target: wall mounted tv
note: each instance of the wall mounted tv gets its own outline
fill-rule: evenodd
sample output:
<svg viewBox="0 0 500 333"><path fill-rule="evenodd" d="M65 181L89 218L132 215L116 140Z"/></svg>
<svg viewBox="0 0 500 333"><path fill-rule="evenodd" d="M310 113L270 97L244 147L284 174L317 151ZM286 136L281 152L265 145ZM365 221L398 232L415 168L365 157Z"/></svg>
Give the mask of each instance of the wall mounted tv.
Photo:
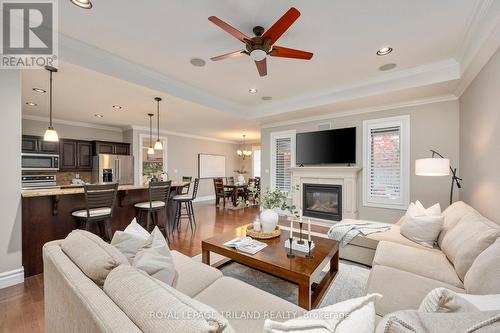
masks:
<svg viewBox="0 0 500 333"><path fill-rule="evenodd" d="M356 161L356 127L345 128L303 133L296 134L296 162L298 165L307 164L354 164Z"/></svg>

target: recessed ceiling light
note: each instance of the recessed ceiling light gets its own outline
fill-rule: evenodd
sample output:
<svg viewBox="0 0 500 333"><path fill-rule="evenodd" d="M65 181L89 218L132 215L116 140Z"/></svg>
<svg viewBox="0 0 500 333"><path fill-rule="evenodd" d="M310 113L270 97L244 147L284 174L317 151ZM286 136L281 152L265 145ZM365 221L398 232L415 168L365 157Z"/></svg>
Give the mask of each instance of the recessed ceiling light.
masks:
<svg viewBox="0 0 500 333"><path fill-rule="evenodd" d="M380 49L375 53L379 56L384 56L392 52L393 50L393 48L389 47L384 47Z"/></svg>
<svg viewBox="0 0 500 333"><path fill-rule="evenodd" d="M94 114L95 117L99 118L103 118L104 116L101 114Z"/></svg>
<svg viewBox="0 0 500 333"><path fill-rule="evenodd" d="M90 0L71 0L72 3L81 8L87 9L91 9L92 8L92 4Z"/></svg>
<svg viewBox="0 0 500 333"><path fill-rule="evenodd" d="M118 105L113 105L112 107L115 109L120 110L118 109L122 109L122 107Z"/></svg>
<svg viewBox="0 0 500 333"><path fill-rule="evenodd" d="M37 104L32 102L26 102L26 105L33 106L37 106Z"/></svg>
<svg viewBox="0 0 500 333"><path fill-rule="evenodd" d="M249 93L254 94L258 92L258 89L254 88L250 88L249 91Z"/></svg>
<svg viewBox="0 0 500 333"><path fill-rule="evenodd" d="M204 65L206 64L205 60L204 60L200 58L192 58L190 61L190 62L193 66L200 67L206 66Z"/></svg>
<svg viewBox="0 0 500 333"><path fill-rule="evenodd" d="M272 97L270 96L263 96L261 99L265 101L273 100L272 99Z"/></svg>
<svg viewBox="0 0 500 333"><path fill-rule="evenodd" d="M397 65L394 63L388 63L383 65L378 68L381 71L388 71L394 69Z"/></svg>
<svg viewBox="0 0 500 333"><path fill-rule="evenodd" d="M46 93L46 90L39 88L33 88L33 91L40 93Z"/></svg>

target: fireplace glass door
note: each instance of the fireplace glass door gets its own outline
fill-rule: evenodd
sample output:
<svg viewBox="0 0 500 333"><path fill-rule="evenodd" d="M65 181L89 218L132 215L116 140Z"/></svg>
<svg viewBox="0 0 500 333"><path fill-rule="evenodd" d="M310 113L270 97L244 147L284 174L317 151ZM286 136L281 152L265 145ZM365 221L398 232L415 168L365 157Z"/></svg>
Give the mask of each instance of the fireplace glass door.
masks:
<svg viewBox="0 0 500 333"><path fill-rule="evenodd" d="M336 221L340 221L342 218L342 185L307 184L303 184L303 215L310 217Z"/></svg>

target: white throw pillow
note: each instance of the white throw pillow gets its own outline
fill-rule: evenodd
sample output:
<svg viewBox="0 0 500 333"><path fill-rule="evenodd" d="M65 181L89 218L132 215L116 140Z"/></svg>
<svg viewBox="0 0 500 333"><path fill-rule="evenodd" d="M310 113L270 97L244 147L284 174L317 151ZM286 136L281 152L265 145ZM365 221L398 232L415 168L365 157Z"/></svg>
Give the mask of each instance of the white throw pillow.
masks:
<svg viewBox="0 0 500 333"><path fill-rule="evenodd" d="M421 203L417 200L415 204L411 203L401 224L400 231L401 235L413 241L426 247L433 247L441 230L443 223L443 216L441 215L441 211L439 203L425 209Z"/></svg>
<svg viewBox="0 0 500 333"><path fill-rule="evenodd" d="M287 332L322 333L349 333L353 332L360 333L373 333L375 329L375 310L374 303L383 296L379 294L370 294L363 297L355 298L322 308L310 311L304 316L284 322L278 322L267 319L264 324L264 333L283 333Z"/></svg>
<svg viewBox="0 0 500 333"><path fill-rule="evenodd" d="M464 299L464 294L460 294L446 288L435 288L428 293L421 303L418 310L419 312L436 313L448 313L467 312L480 311L475 305L465 298Z"/></svg>
<svg viewBox="0 0 500 333"><path fill-rule="evenodd" d="M135 218L134 218L124 231L116 231L111 241L111 245L112 245L125 255L130 262L132 262L137 252L142 249L145 243L150 236L149 232L143 228L140 224L138 224Z"/></svg>
<svg viewBox="0 0 500 333"><path fill-rule="evenodd" d="M173 258L167 243L163 235L159 229L156 226L150 236L140 251L136 254L132 263L132 266L145 272L149 275L169 285L172 285L176 273Z"/></svg>

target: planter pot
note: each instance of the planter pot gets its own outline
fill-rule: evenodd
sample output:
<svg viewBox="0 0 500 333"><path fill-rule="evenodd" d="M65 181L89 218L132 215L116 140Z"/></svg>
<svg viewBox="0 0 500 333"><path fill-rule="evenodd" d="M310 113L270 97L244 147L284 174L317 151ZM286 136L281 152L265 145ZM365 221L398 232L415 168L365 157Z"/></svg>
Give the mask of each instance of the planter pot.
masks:
<svg viewBox="0 0 500 333"><path fill-rule="evenodd" d="M270 209L264 209L260 214L260 220L263 232L268 233L274 230L278 223L279 215L274 210Z"/></svg>
<svg viewBox="0 0 500 333"><path fill-rule="evenodd" d="M244 176L243 174L239 174L237 180L239 185L240 184L244 184L245 180Z"/></svg>

